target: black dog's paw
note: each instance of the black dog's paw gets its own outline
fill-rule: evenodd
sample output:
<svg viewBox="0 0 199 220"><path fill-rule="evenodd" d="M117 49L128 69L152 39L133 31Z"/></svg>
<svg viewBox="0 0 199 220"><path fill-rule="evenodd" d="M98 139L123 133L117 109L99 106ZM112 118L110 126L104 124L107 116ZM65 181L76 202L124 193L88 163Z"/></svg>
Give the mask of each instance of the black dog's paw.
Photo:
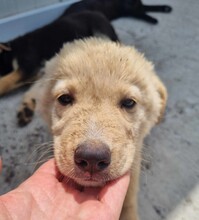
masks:
<svg viewBox="0 0 199 220"><path fill-rule="evenodd" d="M158 23L158 20L155 18L149 15L145 14L141 14L140 13L139 18L151 24L155 24L154 25Z"/></svg>
<svg viewBox="0 0 199 220"><path fill-rule="evenodd" d="M158 24L158 20L152 17L146 21L148 22L155 25Z"/></svg>
<svg viewBox="0 0 199 220"><path fill-rule="evenodd" d="M172 11L172 7L167 5L163 6L163 11L166 13L170 13Z"/></svg>
<svg viewBox="0 0 199 220"><path fill-rule="evenodd" d="M23 127L30 123L32 120L34 115L35 105L35 100L33 99L31 100L29 101L31 102L27 102L23 103L22 104L19 109L17 115L18 125L21 127Z"/></svg>

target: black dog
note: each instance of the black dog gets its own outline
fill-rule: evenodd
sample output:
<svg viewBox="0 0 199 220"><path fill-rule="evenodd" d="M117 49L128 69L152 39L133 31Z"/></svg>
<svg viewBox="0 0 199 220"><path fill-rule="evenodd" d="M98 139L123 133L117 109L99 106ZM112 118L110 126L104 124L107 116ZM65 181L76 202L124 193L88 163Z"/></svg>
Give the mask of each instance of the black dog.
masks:
<svg viewBox="0 0 199 220"><path fill-rule="evenodd" d="M62 16L62 17L72 13L80 12L84 10L97 11L99 11L103 13L109 20L113 20L118 18L121 17L132 17L140 19L153 24L157 24L158 23L157 19L154 18L146 14L148 12L164 12L166 13L171 12L172 8L170 6L166 5L145 5L140 1L142 0L83 0L73 4L67 9L65 11Z"/></svg>
<svg viewBox="0 0 199 220"><path fill-rule="evenodd" d="M54 56L62 47L63 43L72 41L76 39L92 36L99 33L108 37L114 41L118 40L117 36L114 30L109 21L103 14L89 11L82 12L65 16L42 28L36 30L21 37L15 39L5 44L0 44L0 75L4 77L0 77L0 96L20 86L25 83L36 79L38 70L42 67L42 63L47 60Z"/></svg>
<svg viewBox="0 0 199 220"><path fill-rule="evenodd" d="M153 6L147 6L142 4L141 0L83 0L73 4L67 9L65 11L62 16L52 23L46 26L9 42L0 45L0 95L6 94L6 93L27 83L30 83L39 77L37 74L39 70L42 66L44 61L49 59L55 55L63 45L63 43L90 36L97 34L105 35L114 41L118 41L117 36L109 21L121 17L129 16L138 18L154 24L158 21L145 13L148 12L170 12L172 7L164 5L162 6L157 5ZM18 113L18 121L20 125L25 125L31 121L34 112L35 104L35 100L29 96L30 93L24 96L24 99Z"/></svg>
<svg viewBox="0 0 199 220"><path fill-rule="evenodd" d="M130 16L138 18L154 24L158 21L145 13L148 12L170 12L172 7L164 5L160 6L160 5L147 6L142 4L141 0L83 0L73 4L63 13L63 15L54 22L44 27L16 39L5 44L0 44L0 76L7 75L0 79L0 95L4 94L15 88L19 87L26 82L36 78L35 74L41 67L43 61L52 57L62 47L63 43L76 39L91 36L93 35L95 31L99 32L108 36L113 40L117 40L117 37L112 27L106 18L101 14L103 14L110 20L126 16Z"/></svg>

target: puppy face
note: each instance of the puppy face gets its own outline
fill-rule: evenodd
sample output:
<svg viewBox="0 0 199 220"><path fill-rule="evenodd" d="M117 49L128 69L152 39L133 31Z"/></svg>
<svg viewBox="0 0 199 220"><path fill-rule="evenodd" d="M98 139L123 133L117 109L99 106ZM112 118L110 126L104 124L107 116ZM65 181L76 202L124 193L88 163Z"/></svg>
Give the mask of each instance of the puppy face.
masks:
<svg viewBox="0 0 199 220"><path fill-rule="evenodd" d="M81 185L86 186L99 186L124 174L131 169L134 164L135 159L139 154L143 139L149 131L152 126L159 120L163 111L166 99L166 91L164 87L153 71L152 65L141 55L133 48L127 47L108 41L93 38L83 41L77 41L74 43L66 44L59 55L49 62L46 69L47 75L45 82L45 91L42 100L42 109L44 115L48 117L54 138L54 151L57 164L61 172L66 176L74 180Z"/></svg>

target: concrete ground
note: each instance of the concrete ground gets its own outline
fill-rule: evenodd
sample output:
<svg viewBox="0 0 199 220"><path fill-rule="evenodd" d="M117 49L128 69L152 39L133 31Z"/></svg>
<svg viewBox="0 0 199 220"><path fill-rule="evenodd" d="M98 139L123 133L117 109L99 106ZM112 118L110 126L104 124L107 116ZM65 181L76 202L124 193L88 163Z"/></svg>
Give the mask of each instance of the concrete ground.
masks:
<svg viewBox="0 0 199 220"><path fill-rule="evenodd" d="M198 72L199 68L199 3L195 0L184 1L172 0L145 0L146 3L165 3L170 4L173 8L172 14L152 14L159 20L159 24L155 26L133 19L122 19L112 22L122 42L126 44L135 46L148 57L148 59L154 62L157 72L164 82L168 89L169 97L168 104L164 121L158 126L154 128L146 140L143 152L145 160L141 177L139 200L139 207L141 220L199 220L199 76ZM0 177L0 195L15 187L22 181L29 176L35 167L35 163L42 153L39 150L42 143L47 143L50 139L50 135L47 133L46 128L39 116L35 116L34 120L31 124L24 128L18 128L16 124L16 110L22 97L23 91L18 91L0 99L0 148L2 152L4 166L2 174ZM42 145L43 150L46 145Z"/></svg>

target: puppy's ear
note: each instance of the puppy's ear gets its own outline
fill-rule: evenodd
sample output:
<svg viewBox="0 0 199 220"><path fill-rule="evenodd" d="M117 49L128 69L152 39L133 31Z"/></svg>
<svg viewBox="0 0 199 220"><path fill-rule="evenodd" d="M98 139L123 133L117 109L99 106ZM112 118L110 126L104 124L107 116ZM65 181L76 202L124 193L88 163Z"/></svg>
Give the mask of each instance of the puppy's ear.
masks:
<svg viewBox="0 0 199 220"><path fill-rule="evenodd" d="M11 51L12 50L10 46L9 48L9 45L0 43L0 53L4 51Z"/></svg>
<svg viewBox="0 0 199 220"><path fill-rule="evenodd" d="M52 119L52 108L53 103L52 90L56 81L59 79L54 76L56 72L55 69L57 60L57 56L55 56L46 62L44 67L42 71L44 72L43 75L43 77L39 80L40 82L41 87L40 88L40 96L38 100L37 107L39 113L50 127L51 127Z"/></svg>
<svg viewBox="0 0 199 220"><path fill-rule="evenodd" d="M161 122L164 116L166 105L167 101L167 97L168 97L166 88L160 80L157 80L156 82L157 90L161 100L160 103L160 112L159 116L157 120L157 124Z"/></svg>

